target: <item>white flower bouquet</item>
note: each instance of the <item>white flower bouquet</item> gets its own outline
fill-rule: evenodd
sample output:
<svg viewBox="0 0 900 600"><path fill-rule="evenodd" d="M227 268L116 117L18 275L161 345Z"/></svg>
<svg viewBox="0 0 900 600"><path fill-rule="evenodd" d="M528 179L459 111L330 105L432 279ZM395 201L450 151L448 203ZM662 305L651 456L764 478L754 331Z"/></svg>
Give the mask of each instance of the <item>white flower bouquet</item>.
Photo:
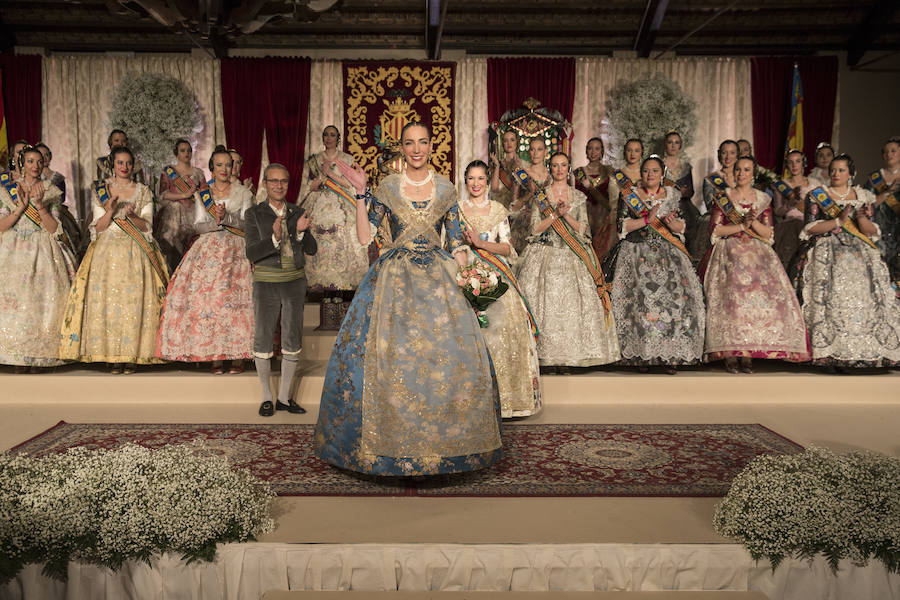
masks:
<svg viewBox="0 0 900 600"><path fill-rule="evenodd" d="M480 327L487 328L489 324L485 311L488 306L502 296L508 290L508 284L500 279L495 271L482 261L475 261L472 263L459 269L456 278L457 283L473 308L476 312Z"/></svg>
<svg viewBox="0 0 900 600"><path fill-rule="evenodd" d="M214 560L218 543L250 541L275 527L269 513L274 496L267 484L253 477L247 469L233 469L226 458L206 450L201 441L153 450L130 444L114 450L77 448L39 458L6 452L0 456L0 582L13 578L26 564L43 562L46 575L64 579L71 560L102 565L117 570L128 559L149 560L154 553L179 552L187 560Z"/></svg>
<svg viewBox="0 0 900 600"><path fill-rule="evenodd" d="M837 571L840 560L847 557L856 565L865 565L871 557L880 560L890 572L900 571L900 459L879 454L858 452L840 455L825 449L811 447L799 455L770 455L758 457L735 478L727 495L716 508L714 522L716 531L726 537L741 541L754 559L769 558L774 571L784 558L793 557L811 559L820 553L825 556L833 572Z"/></svg>

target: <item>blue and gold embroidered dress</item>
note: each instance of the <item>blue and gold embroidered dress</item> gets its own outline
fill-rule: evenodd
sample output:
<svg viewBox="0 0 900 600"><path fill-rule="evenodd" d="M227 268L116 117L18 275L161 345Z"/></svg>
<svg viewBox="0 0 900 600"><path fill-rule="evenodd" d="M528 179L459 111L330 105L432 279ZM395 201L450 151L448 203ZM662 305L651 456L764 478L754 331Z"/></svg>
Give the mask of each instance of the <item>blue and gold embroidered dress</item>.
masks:
<svg viewBox="0 0 900 600"><path fill-rule="evenodd" d="M435 174L430 198L417 203L404 195L400 174L385 178L376 191L366 197L373 231L386 218L394 241L371 267L360 284L336 339L327 370L316 431L316 456L333 465L362 473L390 476L409 476L463 472L487 467L500 458L499 401L489 355L473 311L456 284L457 263L441 246L441 230L445 231L451 252L463 246L456 192L449 180Z"/></svg>

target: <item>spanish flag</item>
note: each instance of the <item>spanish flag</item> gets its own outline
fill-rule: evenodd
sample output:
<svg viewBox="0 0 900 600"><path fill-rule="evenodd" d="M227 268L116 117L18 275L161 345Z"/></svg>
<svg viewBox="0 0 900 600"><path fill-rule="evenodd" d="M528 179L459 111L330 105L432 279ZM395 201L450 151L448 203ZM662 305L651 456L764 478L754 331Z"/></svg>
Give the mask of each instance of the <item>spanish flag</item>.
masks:
<svg viewBox="0 0 900 600"><path fill-rule="evenodd" d="M2 85L2 70L0 70L0 170L4 170L8 166L9 150L7 135L7 130L3 100Z"/></svg>
<svg viewBox="0 0 900 600"><path fill-rule="evenodd" d="M789 128L785 148L785 154L792 149L798 149L802 151L804 146L803 111L803 97L802 84L797 63L795 63L793 69L792 95L791 98L791 114ZM789 176L785 166L784 176Z"/></svg>

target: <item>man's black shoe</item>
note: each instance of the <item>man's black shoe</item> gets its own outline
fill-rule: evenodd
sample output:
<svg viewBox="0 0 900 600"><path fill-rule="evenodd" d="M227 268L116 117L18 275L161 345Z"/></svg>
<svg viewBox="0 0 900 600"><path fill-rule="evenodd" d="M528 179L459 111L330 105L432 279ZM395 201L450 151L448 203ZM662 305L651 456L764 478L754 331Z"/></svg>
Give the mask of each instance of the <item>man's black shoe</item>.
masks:
<svg viewBox="0 0 900 600"><path fill-rule="evenodd" d="M287 411L292 414L305 414L307 411L292 399L290 399L287 404L283 403L280 401L276 401L275 405L275 409L279 411Z"/></svg>

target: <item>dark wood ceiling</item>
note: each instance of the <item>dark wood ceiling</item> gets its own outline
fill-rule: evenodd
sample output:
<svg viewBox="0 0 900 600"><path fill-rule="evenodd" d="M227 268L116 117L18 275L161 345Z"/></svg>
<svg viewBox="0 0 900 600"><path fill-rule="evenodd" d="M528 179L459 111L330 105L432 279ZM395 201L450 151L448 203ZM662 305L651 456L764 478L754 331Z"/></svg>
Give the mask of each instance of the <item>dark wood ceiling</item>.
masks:
<svg viewBox="0 0 900 600"><path fill-rule="evenodd" d="M601 55L620 50L637 50L640 56L653 56L667 50L686 55L806 54L824 51L847 51L849 63L855 64L866 51L900 51L900 3L895 0L863 0L828 2L818 0L456 0L256 0L242 3L234 0L5 0L0 3L0 33L3 47L30 46L56 51L187 51L200 45L222 57L231 48L316 49L329 48L423 50L433 58L442 50L465 50L468 54Z"/></svg>

